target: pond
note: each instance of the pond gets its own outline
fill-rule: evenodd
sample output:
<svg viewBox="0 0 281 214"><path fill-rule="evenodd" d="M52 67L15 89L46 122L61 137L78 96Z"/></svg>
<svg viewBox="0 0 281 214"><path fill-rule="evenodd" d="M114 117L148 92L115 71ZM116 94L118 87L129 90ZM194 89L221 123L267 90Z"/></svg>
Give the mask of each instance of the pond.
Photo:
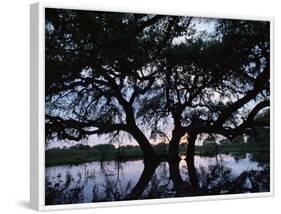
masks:
<svg viewBox="0 0 281 214"><path fill-rule="evenodd" d="M112 161L102 162L95 161L77 165L68 165L47 167L45 172L46 192L46 205L84 203L127 200L180 197L225 194L230 194L256 192L268 192L270 184L268 158L264 158L263 154L255 154L233 155L220 154L212 157L199 156L195 156L192 164L186 162L183 157L179 163L174 163L162 162L159 164L148 164L144 165L143 160L134 160L123 162Z"/></svg>

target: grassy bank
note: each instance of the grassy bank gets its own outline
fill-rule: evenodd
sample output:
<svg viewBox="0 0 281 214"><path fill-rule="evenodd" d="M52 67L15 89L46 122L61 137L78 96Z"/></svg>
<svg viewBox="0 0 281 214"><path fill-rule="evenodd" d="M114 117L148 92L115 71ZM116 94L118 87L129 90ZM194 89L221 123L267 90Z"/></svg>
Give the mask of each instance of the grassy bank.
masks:
<svg viewBox="0 0 281 214"><path fill-rule="evenodd" d="M108 144L102 144L91 147L83 145L79 145L68 148L62 149L51 149L46 151L46 166L50 166L70 164L78 164L87 162L92 161L100 161L119 160L123 161L127 160L131 160L142 159L143 155L141 150L139 146L123 146L118 149L112 145ZM202 156L212 156L218 153L232 154L257 153L269 153L269 144L230 144L224 145L210 144L208 145L200 146L196 146L195 153ZM158 155L162 160L167 160L168 146L167 144L157 144L159 145L154 145L154 149ZM179 149L180 154L185 154L186 150L186 146L181 145Z"/></svg>
<svg viewBox="0 0 281 214"><path fill-rule="evenodd" d="M213 144L201 146L196 146L196 151L194 152L198 155L204 155L208 156L209 155L211 156L217 153L221 153L226 154L231 153L229 154L242 153L257 153L261 152L268 153L270 149L269 144L248 144L244 143L246 144L233 144L221 145Z"/></svg>
<svg viewBox="0 0 281 214"><path fill-rule="evenodd" d="M108 144L101 144L92 147L83 145L75 146L69 148L61 149L51 149L46 151L46 166L62 165L67 164L77 164L92 161L100 161L119 160L123 161L127 160L142 159L143 155L140 146L123 146L118 149L112 145ZM167 156L167 145L157 144L154 148L159 157L164 158Z"/></svg>

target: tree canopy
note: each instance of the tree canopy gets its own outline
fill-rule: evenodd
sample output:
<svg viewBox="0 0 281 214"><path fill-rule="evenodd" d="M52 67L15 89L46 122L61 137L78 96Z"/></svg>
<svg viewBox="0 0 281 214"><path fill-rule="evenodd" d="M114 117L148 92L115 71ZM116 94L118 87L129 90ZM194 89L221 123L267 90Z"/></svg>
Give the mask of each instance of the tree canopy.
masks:
<svg viewBox="0 0 281 214"><path fill-rule="evenodd" d="M220 134L228 138L250 132L252 127L264 125L264 120L255 119L259 111L269 106L270 84L270 53L269 22L257 21L201 18L144 14L116 13L59 9L46 9L46 60L46 137L78 141L92 134L117 136L121 131L130 134L141 147L146 158L157 159L146 133L150 131L154 136L164 136L169 139L171 158L177 156L179 141L185 135L189 135L189 154L193 153L196 136L201 133ZM199 29L199 23L209 30L203 31ZM167 130L168 124L172 124L172 130Z"/></svg>

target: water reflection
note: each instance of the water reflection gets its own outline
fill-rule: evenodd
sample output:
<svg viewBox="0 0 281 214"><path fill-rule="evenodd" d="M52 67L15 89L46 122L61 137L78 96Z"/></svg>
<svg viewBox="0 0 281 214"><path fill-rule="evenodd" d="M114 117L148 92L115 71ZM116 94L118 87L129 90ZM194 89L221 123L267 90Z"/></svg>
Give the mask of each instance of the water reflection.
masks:
<svg viewBox="0 0 281 214"><path fill-rule="evenodd" d="M268 159L259 157L259 155L247 154L245 156L221 155L210 157L195 156L194 161L182 160L178 162L162 162L159 164L148 164L144 165L142 160L122 162L111 161L102 163L98 162L91 162L78 165L50 167L46 168L46 205L61 204L83 203L109 201L161 198L180 197L203 195L230 194L252 192L264 192L269 191L269 168Z"/></svg>

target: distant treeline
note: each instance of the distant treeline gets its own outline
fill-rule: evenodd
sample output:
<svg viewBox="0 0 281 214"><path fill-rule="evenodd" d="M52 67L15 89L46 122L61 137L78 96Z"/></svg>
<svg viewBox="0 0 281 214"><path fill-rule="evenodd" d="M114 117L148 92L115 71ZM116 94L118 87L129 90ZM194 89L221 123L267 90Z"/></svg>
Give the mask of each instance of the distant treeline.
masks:
<svg viewBox="0 0 281 214"><path fill-rule="evenodd" d="M252 130L252 134L248 136L238 136L231 140L232 141L225 139L222 140L218 143L216 143L214 139L207 139L203 142L202 146L196 146L196 154L203 155L213 155L217 153L245 153L250 152L248 153L257 152L263 152L268 153L270 149L270 132L269 127L267 128L256 128Z"/></svg>
<svg viewBox="0 0 281 214"><path fill-rule="evenodd" d="M93 146L79 144L79 145L61 149L59 148L50 149L46 151L46 166L58 165L69 164L77 164L85 162L94 161L99 161L118 160L123 161L128 160L139 159L143 158L143 154L140 147L136 145L136 146L133 145L121 146L118 148L111 144L100 144ZM167 144L162 143L154 146L154 148L158 155L163 158L167 156L168 146Z"/></svg>
<svg viewBox="0 0 281 214"><path fill-rule="evenodd" d="M50 149L46 151L46 166L62 165L67 164L77 164L92 161L101 161L118 160L123 161L128 160L141 159L143 158L143 154L140 147L132 145L121 146L118 148L111 144L100 144L93 146L79 144L68 148L62 148L64 149L56 148ZM201 146L196 146L195 150L195 154L200 155L208 156L212 156L219 153L240 153L238 154L259 152L268 153L270 148L269 145L269 129L259 129L245 141L245 139L242 135L237 137L231 141L227 140L222 140L218 143L209 139L206 139ZM168 144L164 143L160 143L152 146L157 154L162 160L166 160L168 155ZM179 153L184 155L186 151L186 144L181 144L179 149Z"/></svg>

